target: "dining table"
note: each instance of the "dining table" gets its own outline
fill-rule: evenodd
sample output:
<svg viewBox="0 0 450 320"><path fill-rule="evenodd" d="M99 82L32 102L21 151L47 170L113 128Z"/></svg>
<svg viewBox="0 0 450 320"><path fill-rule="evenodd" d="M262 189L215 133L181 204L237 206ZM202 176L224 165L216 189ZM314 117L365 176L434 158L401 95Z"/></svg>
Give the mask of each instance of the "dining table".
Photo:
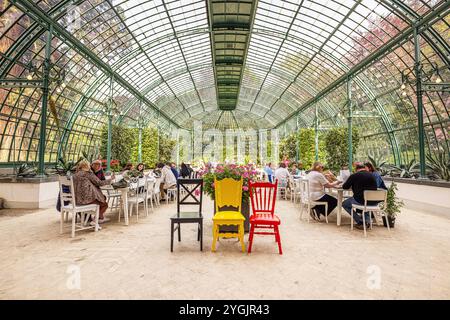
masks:
<svg viewBox="0 0 450 320"><path fill-rule="evenodd" d="M330 188L325 190L325 193L336 198L337 200L337 226L341 226L342 214L342 205L343 201L351 197L353 195L352 194L351 190L346 190L341 187L336 187L338 188Z"/></svg>

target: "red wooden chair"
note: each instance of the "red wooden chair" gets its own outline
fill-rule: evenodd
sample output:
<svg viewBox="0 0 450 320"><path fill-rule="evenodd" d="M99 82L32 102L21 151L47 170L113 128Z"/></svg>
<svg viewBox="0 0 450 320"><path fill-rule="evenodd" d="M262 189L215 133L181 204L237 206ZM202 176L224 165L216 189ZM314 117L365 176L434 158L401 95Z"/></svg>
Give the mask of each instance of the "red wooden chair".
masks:
<svg viewBox="0 0 450 320"><path fill-rule="evenodd" d="M268 182L249 183L250 196L252 205L252 214L249 221L251 225L250 229L248 253L251 253L252 244L254 235L275 235L275 239L278 244L279 254L282 254L281 238L279 232L279 226L281 222L278 216L274 214L277 191L278 179L273 184ZM255 231L255 229L265 229L266 231ZM272 231L267 231L269 229Z"/></svg>

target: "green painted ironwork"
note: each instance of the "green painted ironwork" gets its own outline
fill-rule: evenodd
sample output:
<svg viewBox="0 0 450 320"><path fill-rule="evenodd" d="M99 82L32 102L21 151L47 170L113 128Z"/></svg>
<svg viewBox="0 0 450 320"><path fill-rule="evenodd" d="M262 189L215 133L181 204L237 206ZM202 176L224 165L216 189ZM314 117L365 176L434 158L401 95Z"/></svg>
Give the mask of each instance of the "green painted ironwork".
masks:
<svg viewBox="0 0 450 320"><path fill-rule="evenodd" d="M42 107L41 111L40 134L39 147L38 176L45 176L45 152L46 144L47 116L47 112L49 93L49 80L51 64L50 57L51 59L51 45L53 37L53 28L50 24L47 36L43 74L42 85Z"/></svg>
<svg viewBox="0 0 450 320"><path fill-rule="evenodd" d="M352 93L352 80L350 77L347 81L347 93L348 115L348 168L352 173L353 169L353 114Z"/></svg>
<svg viewBox="0 0 450 320"><path fill-rule="evenodd" d="M417 112L418 126L419 155L420 175L423 179L426 177L425 143L424 124L424 112L423 101L422 78L421 53L418 28L414 28L414 49L415 65L414 65L416 81Z"/></svg>

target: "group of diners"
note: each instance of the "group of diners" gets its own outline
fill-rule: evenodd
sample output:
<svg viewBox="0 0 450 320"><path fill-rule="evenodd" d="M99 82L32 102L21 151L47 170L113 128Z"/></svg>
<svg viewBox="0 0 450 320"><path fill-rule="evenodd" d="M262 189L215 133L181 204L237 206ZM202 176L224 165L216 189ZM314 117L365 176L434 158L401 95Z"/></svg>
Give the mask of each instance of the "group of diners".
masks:
<svg viewBox="0 0 450 320"><path fill-rule="evenodd" d="M272 182L277 180L280 188L293 188L294 186L289 185L290 177L302 177L309 180L309 187L310 197L312 201L321 202L326 202L328 205L326 213L324 205L317 205L312 208L311 217L320 220L321 216L328 215L337 207L337 198L325 192L325 189L343 188L345 190L352 190L353 196L345 200L341 206L351 215L352 205L355 204L364 205L364 191L369 190L387 189L387 188L379 172L376 170L371 162L358 162L354 164L354 169L355 173L348 175L339 181L330 170L325 170L324 165L320 162L315 162L310 170L303 172L301 163L294 163L289 170L285 161L278 164L278 168L274 170L273 166L270 162L265 166L264 171L269 181ZM358 211L353 214L356 228L363 229L363 218ZM348 172L348 168L345 166L341 172ZM376 205L376 202L368 202L368 205ZM365 221L370 221L367 212Z"/></svg>
<svg viewBox="0 0 450 320"><path fill-rule="evenodd" d="M110 220L104 215L108 208L108 200L101 188L118 181L116 174L106 175L103 169L101 160L96 160L91 163L84 159L77 166L76 171L73 175L74 192L77 205L84 205L95 204L99 205L99 223L101 224ZM132 164L127 164L121 172L117 174L117 177L122 177L127 175L131 171L137 171L137 177L142 179L145 175L151 178L160 179L160 201L166 201L167 194L167 190L176 186L178 177L188 178L192 176L193 170L189 164L182 163L179 171L173 162L158 163L153 171L146 171L144 163L138 163L135 168ZM59 196L58 199L57 208L60 212L61 205Z"/></svg>
<svg viewBox="0 0 450 320"><path fill-rule="evenodd" d="M336 188L341 188L352 191L353 196L345 200L341 205L347 213L351 214L353 204L364 205L364 191L383 189L387 188L379 172L377 172L372 163L368 162L364 163L358 162L354 164L355 173L351 174L344 182L340 181L330 182L323 173L324 165L319 162L314 163L311 171L305 176L309 181L310 194L311 200L315 201L328 203L328 208L326 213L324 205L317 205L311 209L317 214L310 213L315 220L316 216L320 220L321 215L329 215L337 206L337 199L329 194L325 193L325 188L331 189ZM364 229L361 212L356 212L352 215L358 229ZM366 211L365 221L369 224L370 219ZM375 205L378 203L369 201L367 205Z"/></svg>

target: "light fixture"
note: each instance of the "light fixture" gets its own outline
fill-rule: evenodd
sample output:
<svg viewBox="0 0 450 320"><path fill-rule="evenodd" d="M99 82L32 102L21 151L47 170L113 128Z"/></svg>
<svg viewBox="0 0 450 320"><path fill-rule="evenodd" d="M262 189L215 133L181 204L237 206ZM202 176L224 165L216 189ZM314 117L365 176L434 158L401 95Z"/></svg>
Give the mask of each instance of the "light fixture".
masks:
<svg viewBox="0 0 450 320"><path fill-rule="evenodd" d="M404 82L401 86L401 90L405 90L406 89L406 85Z"/></svg>
<svg viewBox="0 0 450 320"><path fill-rule="evenodd" d="M442 82L442 78L438 75L435 81L436 84L441 84Z"/></svg>
<svg viewBox="0 0 450 320"><path fill-rule="evenodd" d="M32 80L33 78L32 74L28 74L30 75L27 75L27 80Z"/></svg>
<svg viewBox="0 0 450 320"><path fill-rule="evenodd" d="M405 91L403 91L402 94L405 98L407 96L407 92Z"/></svg>

